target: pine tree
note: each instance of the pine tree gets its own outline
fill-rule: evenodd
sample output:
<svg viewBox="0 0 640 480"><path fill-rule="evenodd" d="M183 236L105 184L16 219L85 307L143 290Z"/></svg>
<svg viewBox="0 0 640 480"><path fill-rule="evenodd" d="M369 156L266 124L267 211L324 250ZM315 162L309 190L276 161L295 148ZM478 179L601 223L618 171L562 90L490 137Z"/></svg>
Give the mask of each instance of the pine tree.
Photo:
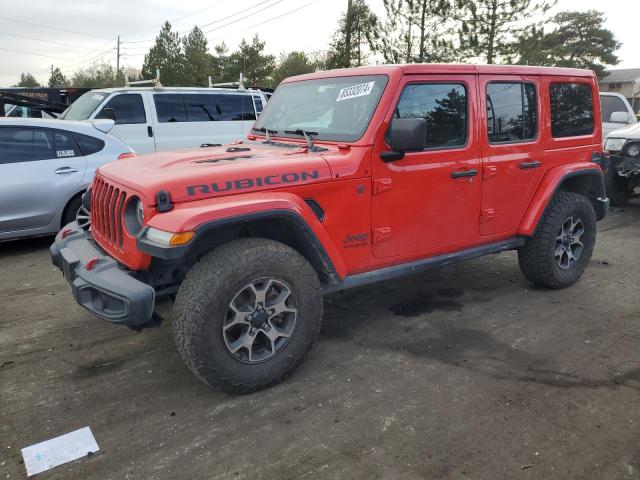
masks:
<svg viewBox="0 0 640 480"><path fill-rule="evenodd" d="M36 88L41 87L41 86L34 76L30 73L21 73L19 82L15 86L19 87Z"/></svg>
<svg viewBox="0 0 640 480"><path fill-rule="evenodd" d="M603 12L592 11L578 12L569 11L557 13L551 20L552 30L546 34L543 28L532 26L513 44L513 54L519 64L569 67L590 69L594 71L600 76L604 74L607 66L619 64L619 59L615 53L621 46L612 32L604 27L605 20Z"/></svg>
<svg viewBox="0 0 640 480"><path fill-rule="evenodd" d="M190 33L183 38L184 58L185 63L184 70L184 78L187 83L192 86L206 86L208 83L208 76L213 74L213 57L208 51L208 46L207 41L202 31L196 25Z"/></svg>
<svg viewBox="0 0 640 480"><path fill-rule="evenodd" d="M279 60L273 75L273 83L275 87L283 80L288 77L313 72L319 69L320 65L314 61L303 51L294 51L287 54L282 54Z"/></svg>
<svg viewBox="0 0 640 480"><path fill-rule="evenodd" d="M69 81L62 73L60 69L56 67L53 71L48 81L48 88L61 88L69 86Z"/></svg>
<svg viewBox="0 0 640 480"><path fill-rule="evenodd" d="M466 49L470 55L482 58L489 64L495 63L503 56L509 54L512 39L520 35L525 28L522 24L525 20L533 16L546 13L555 4L555 0L542 0L538 3L534 3L534 0L456 0L456 14L461 23L459 34L462 48Z"/></svg>
<svg viewBox="0 0 640 480"><path fill-rule="evenodd" d="M340 17L338 28L334 35L330 45L327 68L345 68L365 65L368 59L368 54L371 36L377 22L377 18L370 9L365 0L353 0L349 2L350 8Z"/></svg>
<svg viewBox="0 0 640 480"><path fill-rule="evenodd" d="M242 72L246 84L264 86L268 86L272 84L271 78L275 68L275 57L264 53L265 42L261 41L256 33L250 44L243 38L240 44L238 50L229 55L224 74L225 81L238 81Z"/></svg>
<svg viewBox="0 0 640 480"><path fill-rule="evenodd" d="M185 59L181 41L177 32L172 32L171 24L167 21L163 26L154 44L145 56L141 74L144 79L151 79L156 77L156 69L160 69L160 80L163 85L170 86L180 86L189 83L189 79L185 79L184 70Z"/></svg>

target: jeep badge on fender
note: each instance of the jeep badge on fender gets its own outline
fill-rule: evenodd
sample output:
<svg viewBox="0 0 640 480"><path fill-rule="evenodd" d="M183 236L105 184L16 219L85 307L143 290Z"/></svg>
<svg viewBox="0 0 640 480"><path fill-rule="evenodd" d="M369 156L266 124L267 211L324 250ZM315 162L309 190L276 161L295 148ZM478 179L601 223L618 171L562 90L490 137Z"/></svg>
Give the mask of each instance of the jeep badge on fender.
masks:
<svg viewBox="0 0 640 480"><path fill-rule="evenodd" d="M325 71L289 78L280 84L246 139L224 146L158 153L123 159L99 168L91 187L90 228L71 222L58 235L51 249L52 262L64 272L77 302L100 319L138 329L154 324L154 303L163 296L174 300L172 325L176 345L187 366L207 385L233 392L252 392L281 382L301 364L321 328L324 294L413 273L447 263L515 249L525 278L546 288L564 288L578 281L590 261L596 238L596 222L606 215L609 204L605 189L600 108L596 76L592 71L541 67L474 66L413 64Z"/></svg>

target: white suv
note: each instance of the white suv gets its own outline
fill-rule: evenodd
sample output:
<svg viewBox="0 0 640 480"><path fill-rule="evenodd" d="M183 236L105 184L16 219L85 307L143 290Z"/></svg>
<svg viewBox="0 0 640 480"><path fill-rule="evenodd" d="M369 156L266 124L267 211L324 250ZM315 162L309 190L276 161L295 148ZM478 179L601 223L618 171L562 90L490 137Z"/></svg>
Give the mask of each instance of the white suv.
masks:
<svg viewBox="0 0 640 480"><path fill-rule="evenodd" d="M156 151L187 147L198 147L204 144L225 144L246 136L257 116L266 104L267 98L262 91L249 89L140 87L125 87L93 90L84 94L67 109L60 118L67 120L85 120L107 118L115 120L115 125L110 133L118 137L139 153L148 153Z"/></svg>

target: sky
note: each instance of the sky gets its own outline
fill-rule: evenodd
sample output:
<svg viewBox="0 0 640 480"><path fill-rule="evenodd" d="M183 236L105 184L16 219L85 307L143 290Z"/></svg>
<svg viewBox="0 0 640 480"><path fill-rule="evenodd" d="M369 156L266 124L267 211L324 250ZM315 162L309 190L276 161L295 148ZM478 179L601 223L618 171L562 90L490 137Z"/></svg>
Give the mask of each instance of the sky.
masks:
<svg viewBox="0 0 640 480"><path fill-rule="evenodd" d="M151 45L163 22L168 19L179 32L185 32L197 25L204 30L211 47L223 41L232 51L243 38L249 38L258 33L266 43L266 51L276 55L293 50L316 52L325 50L336 27L339 16L346 7L347 0L57 0L0 0L0 86L10 86L17 82L21 72L31 72L42 83L47 81L52 64L60 68L66 76L71 76L78 68L85 68L95 61L103 60L115 64L117 36L121 38L121 65L140 68L146 52ZM606 25L623 44L618 54L622 62L615 68L640 68L640 40L637 29L640 12L640 2L632 0L559 0L553 11L601 9L606 4ZM372 9L379 14L384 12L382 0L368 0Z"/></svg>

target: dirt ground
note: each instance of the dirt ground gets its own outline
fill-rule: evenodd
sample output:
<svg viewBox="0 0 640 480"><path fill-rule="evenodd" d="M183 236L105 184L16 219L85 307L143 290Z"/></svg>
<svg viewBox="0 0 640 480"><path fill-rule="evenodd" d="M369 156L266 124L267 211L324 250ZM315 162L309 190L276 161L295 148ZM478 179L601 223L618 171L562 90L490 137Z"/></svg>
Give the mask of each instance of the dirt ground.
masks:
<svg viewBox="0 0 640 480"><path fill-rule="evenodd" d="M535 288L521 276L514 252L487 257L400 280L327 296L323 330L309 360L288 381L269 390L246 396L232 396L210 390L190 373L178 357L170 332L170 304L162 304L158 310L167 319L161 327L137 333L96 319L76 305L60 273L48 261L49 238L0 244L0 478L26 478L20 448L90 425L102 451L37 476L43 479L300 479L640 479L640 204L613 213L600 225L596 251L584 278L574 287L558 292Z"/></svg>

